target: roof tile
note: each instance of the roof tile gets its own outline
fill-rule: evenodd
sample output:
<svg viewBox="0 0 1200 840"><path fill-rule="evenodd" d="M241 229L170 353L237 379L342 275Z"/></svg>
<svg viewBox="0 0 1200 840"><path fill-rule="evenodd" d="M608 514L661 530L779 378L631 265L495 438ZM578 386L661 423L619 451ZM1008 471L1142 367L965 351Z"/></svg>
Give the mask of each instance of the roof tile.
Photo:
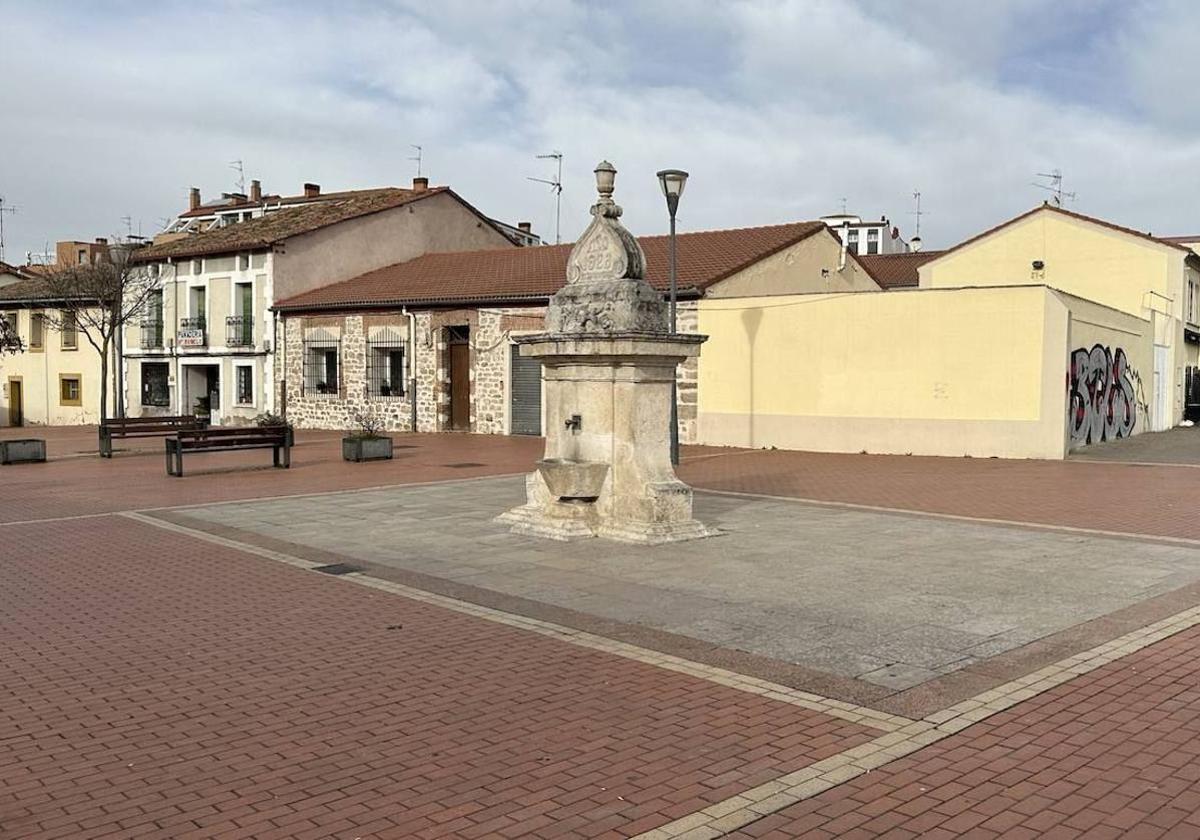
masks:
<svg viewBox="0 0 1200 840"><path fill-rule="evenodd" d="M138 250L134 258L138 263L173 257L187 257L227 253L266 248L283 240L350 219L389 209L449 191L447 187L434 187L419 193L401 189L378 190L335 201L324 201L270 214L210 231L175 239Z"/></svg>
<svg viewBox="0 0 1200 840"><path fill-rule="evenodd" d="M920 251L889 254L865 255L858 255L857 258L869 275L884 289L918 287L919 283L919 267L941 255L943 251Z"/></svg>
<svg viewBox="0 0 1200 840"><path fill-rule="evenodd" d="M278 302L277 308L293 310L438 302L547 298L564 285L568 258L573 244L429 254ZM678 262L677 282L680 289L702 289L778 251L827 228L822 222L801 222L783 225L679 234L677 238ZM647 278L654 286L665 289L669 284L667 235L638 238L647 258Z"/></svg>

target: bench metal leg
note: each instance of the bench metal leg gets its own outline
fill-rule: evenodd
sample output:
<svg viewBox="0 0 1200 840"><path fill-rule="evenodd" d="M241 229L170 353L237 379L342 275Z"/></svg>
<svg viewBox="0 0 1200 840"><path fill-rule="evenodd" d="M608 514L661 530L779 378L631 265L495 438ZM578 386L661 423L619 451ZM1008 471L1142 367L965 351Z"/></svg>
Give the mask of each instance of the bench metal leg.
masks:
<svg viewBox="0 0 1200 840"><path fill-rule="evenodd" d="M284 444L283 449L283 464L284 468L290 469L290 442Z"/></svg>
<svg viewBox="0 0 1200 840"><path fill-rule="evenodd" d="M99 432L99 453L102 458L112 458L112 446L111 435L106 433L105 429L101 428Z"/></svg>

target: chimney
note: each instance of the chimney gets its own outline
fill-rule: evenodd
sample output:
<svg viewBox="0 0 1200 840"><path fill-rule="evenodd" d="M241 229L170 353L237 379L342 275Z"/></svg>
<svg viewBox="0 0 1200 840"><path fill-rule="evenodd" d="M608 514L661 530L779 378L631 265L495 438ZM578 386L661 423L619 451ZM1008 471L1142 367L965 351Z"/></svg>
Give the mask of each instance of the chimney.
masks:
<svg viewBox="0 0 1200 840"><path fill-rule="evenodd" d="M528 221L522 221L518 223L518 229L525 233L531 233L532 223Z"/></svg>
<svg viewBox="0 0 1200 840"><path fill-rule="evenodd" d="M320 185L313 183L305 183L303 189L304 193L304 197L309 198L320 196Z"/></svg>
<svg viewBox="0 0 1200 840"><path fill-rule="evenodd" d="M413 192L418 193L426 191L429 186L429 179L423 176L413 177L412 188Z"/></svg>
<svg viewBox="0 0 1200 840"><path fill-rule="evenodd" d="M258 180L251 180L249 197L250 201L257 203L262 201L262 195L261 182Z"/></svg>
<svg viewBox="0 0 1200 840"><path fill-rule="evenodd" d="M918 236L914 236L910 241L910 250L913 252L920 252L922 247L922 239Z"/></svg>
<svg viewBox="0 0 1200 840"><path fill-rule="evenodd" d="M100 237L96 237L95 244L105 246L108 244L107 238Z"/></svg>
<svg viewBox="0 0 1200 840"><path fill-rule="evenodd" d="M199 208L201 203L200 196L200 188L192 187L189 194L189 210L195 210Z"/></svg>
<svg viewBox="0 0 1200 840"><path fill-rule="evenodd" d="M844 221L842 225L841 246L839 255L838 270L840 272L845 270L847 260L849 229L849 221Z"/></svg>

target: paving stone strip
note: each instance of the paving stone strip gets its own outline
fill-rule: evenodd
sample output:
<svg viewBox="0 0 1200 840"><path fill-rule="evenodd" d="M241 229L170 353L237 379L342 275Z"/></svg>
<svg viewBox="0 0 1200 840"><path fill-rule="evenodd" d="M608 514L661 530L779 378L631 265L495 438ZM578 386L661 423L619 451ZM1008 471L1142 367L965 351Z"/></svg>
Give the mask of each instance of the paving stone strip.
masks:
<svg viewBox="0 0 1200 840"><path fill-rule="evenodd" d="M436 594L353 571L335 578L532 632L702 679L732 688L811 710L886 732L896 732L915 724L911 719L798 690L779 684L588 633L561 625L505 612ZM143 523L307 570L316 569L323 564L172 523L146 513L124 512L118 515Z"/></svg>
<svg viewBox="0 0 1200 840"><path fill-rule="evenodd" d="M1200 539L1125 531L1111 530L1020 520L974 516L926 510L918 508L896 507L866 504L834 500L727 490L702 487L698 491L715 495L761 500L781 501L827 508L836 508L869 512L900 515L1033 530L1065 533L1191 547L1200 547Z"/></svg>
<svg viewBox="0 0 1200 840"><path fill-rule="evenodd" d="M720 837L946 738L1019 703L1194 626L1200 624L1200 606L1189 609L1008 682L916 721L816 695L543 621L506 613L354 572L337 578L416 600L692 676L871 727L885 733L879 737L636 836L645 840L704 840ZM319 563L193 529L138 512L124 512L123 517L303 569L315 569Z"/></svg>
<svg viewBox="0 0 1200 840"><path fill-rule="evenodd" d="M848 750L642 834L637 835L638 840L709 840L729 833L946 738L1015 705L1169 637L1200 624L1200 607L1195 607L1011 681Z"/></svg>

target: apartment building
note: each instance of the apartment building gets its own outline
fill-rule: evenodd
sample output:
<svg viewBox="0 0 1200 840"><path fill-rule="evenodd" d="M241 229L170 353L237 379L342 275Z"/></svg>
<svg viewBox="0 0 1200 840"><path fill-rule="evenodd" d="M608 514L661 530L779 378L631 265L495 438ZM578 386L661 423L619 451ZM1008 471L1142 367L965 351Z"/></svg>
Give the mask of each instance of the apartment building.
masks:
<svg viewBox="0 0 1200 840"><path fill-rule="evenodd" d="M209 227L202 231L162 239L136 253L135 261L147 265L160 283L142 323L126 330L123 358L129 416L198 413L216 424L245 424L263 412L278 412L289 396L277 377L275 302L388 265L437 251L518 247L509 234L447 187L428 187L424 179L415 179L412 188L359 191ZM217 216L244 211L231 204Z"/></svg>

